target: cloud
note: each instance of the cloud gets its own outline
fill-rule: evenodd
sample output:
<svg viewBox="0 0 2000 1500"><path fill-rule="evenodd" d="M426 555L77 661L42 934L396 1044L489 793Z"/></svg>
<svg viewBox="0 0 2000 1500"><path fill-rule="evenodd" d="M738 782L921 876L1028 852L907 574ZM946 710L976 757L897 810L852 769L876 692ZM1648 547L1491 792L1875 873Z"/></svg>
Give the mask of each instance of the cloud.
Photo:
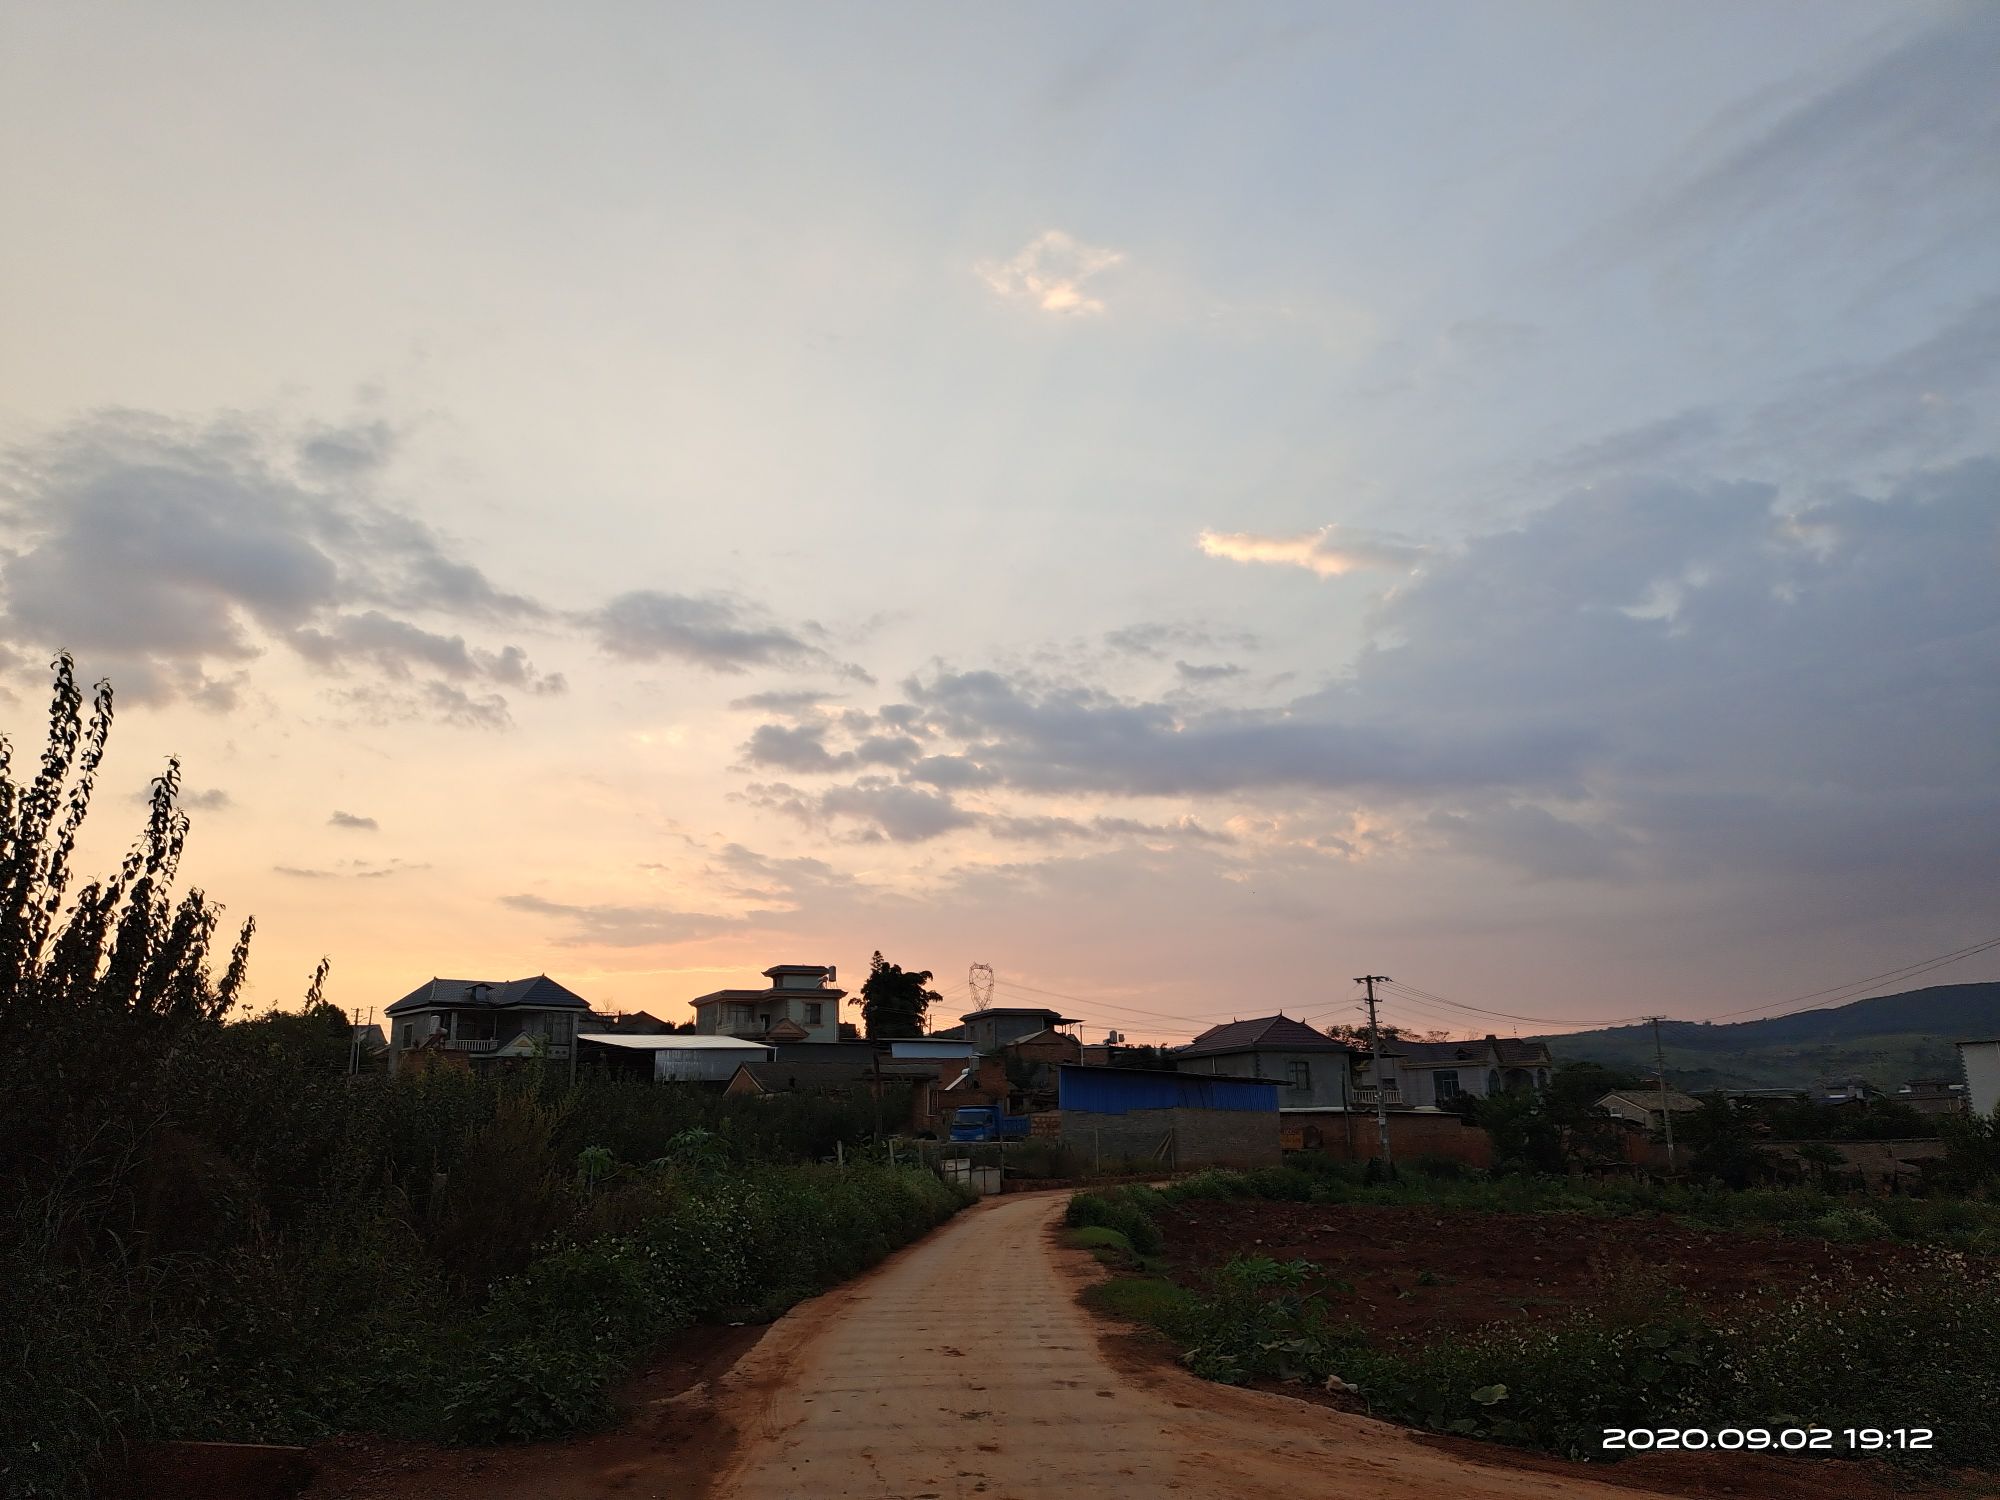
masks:
<svg viewBox="0 0 2000 1500"><path fill-rule="evenodd" d="M792 714L802 714L825 706L834 699L830 695L816 690L773 690L748 695L731 701L730 709Z"/></svg>
<svg viewBox="0 0 2000 1500"><path fill-rule="evenodd" d="M861 841L924 842L957 829L972 827L980 818L957 805L949 795L878 776L868 776L848 784L836 785L814 793L783 783L750 783L744 798L755 806L778 812L813 828L831 831L852 826Z"/></svg>
<svg viewBox="0 0 2000 1500"><path fill-rule="evenodd" d="M1144 622L1108 630L1103 638L1107 647L1117 653L1164 660L1171 650L1226 650L1257 651L1263 643L1255 634L1241 630L1217 631L1202 625L1183 622Z"/></svg>
<svg viewBox="0 0 2000 1500"><path fill-rule="evenodd" d="M472 680L518 688L538 695L564 692L567 684L561 674L543 676L534 671L520 647L508 646L496 652L470 647L460 635L447 636L373 610L334 617L322 628L300 628L287 637L290 645L305 659L331 671L342 672L362 664L393 680L408 680L414 673L427 671L455 681Z"/></svg>
<svg viewBox="0 0 2000 1500"><path fill-rule="evenodd" d="M719 595L697 596L642 590L623 593L584 619L605 651L615 657L632 661L681 660L719 673L740 674L756 666L835 671L860 681L872 681L859 667L837 662L821 648L808 642L799 632L767 621L747 603Z"/></svg>
<svg viewBox="0 0 2000 1500"><path fill-rule="evenodd" d="M1002 298L1028 302L1043 311L1066 316L1100 315L1107 309L1104 301L1086 289L1087 284L1125 261L1124 252L1084 244L1062 230L1048 229L1027 243L1009 261L980 263L975 269L983 281Z"/></svg>
<svg viewBox="0 0 2000 1500"><path fill-rule="evenodd" d="M1288 536L1267 536L1250 533L1221 533L1204 529L1196 539L1205 555L1239 562L1280 564L1303 567L1321 577L1334 577L1358 570L1412 571L1425 557L1425 548L1398 538L1370 535L1332 524L1314 531Z"/></svg>
<svg viewBox="0 0 2000 1500"><path fill-rule="evenodd" d="M568 925L562 943L580 946L645 947L669 945L709 936L731 925L730 919L707 914L680 913L655 907L608 903L564 903L530 894L516 894L500 897L501 905L518 912L560 919Z"/></svg>
<svg viewBox="0 0 2000 1500"><path fill-rule="evenodd" d="M1228 832L1208 828L1190 815L1163 823L1101 815L1084 820L1063 816L999 816L988 820L986 826L994 837L1007 841L1049 844L1077 840L1092 841L1127 840L1185 842L1227 845L1237 842Z"/></svg>
<svg viewBox="0 0 2000 1500"><path fill-rule="evenodd" d="M1731 144L1637 214L1623 230L1632 240L1672 233L1705 236L1722 225L1742 236L1744 225L1775 213L1798 212L1816 221L1872 231L1903 218L1927 221L1955 217L1993 223L1996 209L1986 165L2000 154L2000 106L1992 82L2000 73L2000 12L1988 4L1945 8L1899 44L1756 125L1730 130Z"/></svg>
<svg viewBox="0 0 2000 1500"><path fill-rule="evenodd" d="M2000 434L1991 415L2000 386L2000 297L1986 297L1957 308L1926 335L1879 359L1843 363L1814 371L1796 380L1777 398L1736 409L1701 405L1576 446L1540 468L1540 478L1570 481L1672 475L1693 478L1721 469L1787 478L1802 474L1816 480L1851 463L1874 469L1946 462L1973 456Z"/></svg>
<svg viewBox="0 0 2000 1500"><path fill-rule="evenodd" d="M379 824L376 818L352 814L341 810L335 810L328 819L329 826L353 831L379 831Z"/></svg>
<svg viewBox="0 0 2000 1500"><path fill-rule="evenodd" d="M787 747L789 774L834 785L766 784L752 800L813 826L914 843L981 828L1005 842L1056 845L1104 837L1198 841L1196 829L1261 827L1283 805L1286 831L1243 840L1231 859L1264 860L1279 846L1325 857L1390 847L1471 856L1546 882L1762 880L1852 909L1860 902L1954 911L2000 895L1974 831L2000 826L2000 462L1988 459L1917 471L1874 492L1829 487L1802 501L1765 482L1609 481L1558 498L1510 525L1426 554L1425 567L1372 610L1368 644L1350 661L1328 663L1324 685L1279 701L1235 707L1132 695L1021 670L930 668L903 683L898 721L921 755L860 776L857 747L884 715L823 720L762 744ZM1178 800L1187 822L1074 810L1077 798Z"/></svg>
<svg viewBox="0 0 2000 1500"><path fill-rule="evenodd" d="M1225 680L1245 675L1247 669L1236 663L1194 664L1178 659L1175 663L1176 675L1184 682L1195 684L1207 683Z"/></svg>
<svg viewBox="0 0 2000 1500"><path fill-rule="evenodd" d="M183 786L177 795L177 802L184 810L223 811L235 806L232 796L222 788L195 789ZM140 805L150 805L153 795L153 783L149 782L133 793L132 800Z"/></svg>
<svg viewBox="0 0 2000 1500"><path fill-rule="evenodd" d="M110 411L8 451L0 497L0 523L11 549L0 572L0 641L37 655L68 647L88 670L110 676L127 701L187 701L219 711L234 705L256 662L277 646L289 646L312 667L339 673L356 666L402 678L430 673L540 691L559 690L561 678L536 676L519 647L475 648L387 611L493 620L544 617L534 601L498 589L419 521L381 502L373 490L396 445L393 433L379 424L305 431L243 417L189 424L142 412ZM420 711L422 694L399 700Z"/></svg>

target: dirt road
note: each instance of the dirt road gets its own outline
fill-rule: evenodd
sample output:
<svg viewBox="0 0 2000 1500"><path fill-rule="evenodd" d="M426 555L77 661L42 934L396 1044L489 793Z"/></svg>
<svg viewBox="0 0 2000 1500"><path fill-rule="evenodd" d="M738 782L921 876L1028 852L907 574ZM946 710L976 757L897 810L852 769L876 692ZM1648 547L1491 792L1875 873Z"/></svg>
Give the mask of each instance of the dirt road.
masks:
<svg viewBox="0 0 2000 1500"><path fill-rule="evenodd" d="M1174 1369L1119 1370L1101 1352L1091 1318L1075 1303L1076 1286L1093 1268L1085 1256L1051 1247L1049 1230L1067 1195L1027 1195L989 1200L863 1279L788 1315L718 1385L714 1396L739 1429L735 1449L709 1493L732 1500L887 1500L1035 1500L1070 1496L1107 1500L1180 1494L1210 1500L1321 1500L1568 1497L1634 1500L1634 1491L1576 1478L1482 1466L1430 1448L1389 1425L1274 1396L1208 1384Z"/></svg>

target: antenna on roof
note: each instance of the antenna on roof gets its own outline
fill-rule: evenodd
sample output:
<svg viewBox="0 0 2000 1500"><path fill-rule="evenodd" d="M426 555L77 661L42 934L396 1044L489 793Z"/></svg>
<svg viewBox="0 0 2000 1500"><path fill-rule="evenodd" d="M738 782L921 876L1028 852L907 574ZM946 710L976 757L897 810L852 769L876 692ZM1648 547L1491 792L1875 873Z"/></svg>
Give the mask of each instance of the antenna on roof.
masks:
<svg viewBox="0 0 2000 1500"><path fill-rule="evenodd" d="M995 980L995 972L991 963L975 962L970 965L968 973L968 986L974 1010L984 1010L990 1006Z"/></svg>

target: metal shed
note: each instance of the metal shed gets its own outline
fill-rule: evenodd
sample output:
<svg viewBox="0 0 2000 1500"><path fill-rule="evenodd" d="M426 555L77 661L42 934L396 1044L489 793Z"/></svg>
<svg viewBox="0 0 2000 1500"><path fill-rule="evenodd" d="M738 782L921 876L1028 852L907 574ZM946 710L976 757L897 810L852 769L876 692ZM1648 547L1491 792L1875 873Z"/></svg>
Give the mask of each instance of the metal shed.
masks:
<svg viewBox="0 0 2000 1500"><path fill-rule="evenodd" d="M1268 1079L1066 1064L1058 1072L1062 1143L1099 1167L1118 1161L1133 1164L1158 1163L1164 1167L1209 1166L1254 1167L1277 1164L1281 1157L1278 1081Z"/></svg>
<svg viewBox="0 0 2000 1500"><path fill-rule="evenodd" d="M772 1046L728 1036L689 1034L641 1035L587 1032L577 1036L587 1058L593 1048L602 1047L617 1055L642 1057L650 1053L650 1077L657 1082L684 1082L726 1084L741 1064L767 1061L775 1050ZM643 1063L636 1070L646 1072ZM634 1070L631 1063L623 1071Z"/></svg>
<svg viewBox="0 0 2000 1500"><path fill-rule="evenodd" d="M1137 1109L1200 1109L1242 1111L1277 1111L1279 1082L1271 1080L1220 1075L1182 1073L1172 1070L1130 1069L1079 1065L1062 1065L1059 1078L1059 1107L1103 1114L1124 1114Z"/></svg>

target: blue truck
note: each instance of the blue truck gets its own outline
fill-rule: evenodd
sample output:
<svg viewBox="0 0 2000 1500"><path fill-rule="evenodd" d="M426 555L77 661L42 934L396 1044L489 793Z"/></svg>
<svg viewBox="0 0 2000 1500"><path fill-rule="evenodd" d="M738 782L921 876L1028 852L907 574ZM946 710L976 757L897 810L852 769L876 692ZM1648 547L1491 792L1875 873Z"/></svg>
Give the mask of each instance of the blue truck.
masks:
<svg viewBox="0 0 2000 1500"><path fill-rule="evenodd" d="M955 1111L949 1137L952 1142L974 1143L1024 1139L1030 1134L1028 1116L1009 1116L1000 1105L961 1107Z"/></svg>

